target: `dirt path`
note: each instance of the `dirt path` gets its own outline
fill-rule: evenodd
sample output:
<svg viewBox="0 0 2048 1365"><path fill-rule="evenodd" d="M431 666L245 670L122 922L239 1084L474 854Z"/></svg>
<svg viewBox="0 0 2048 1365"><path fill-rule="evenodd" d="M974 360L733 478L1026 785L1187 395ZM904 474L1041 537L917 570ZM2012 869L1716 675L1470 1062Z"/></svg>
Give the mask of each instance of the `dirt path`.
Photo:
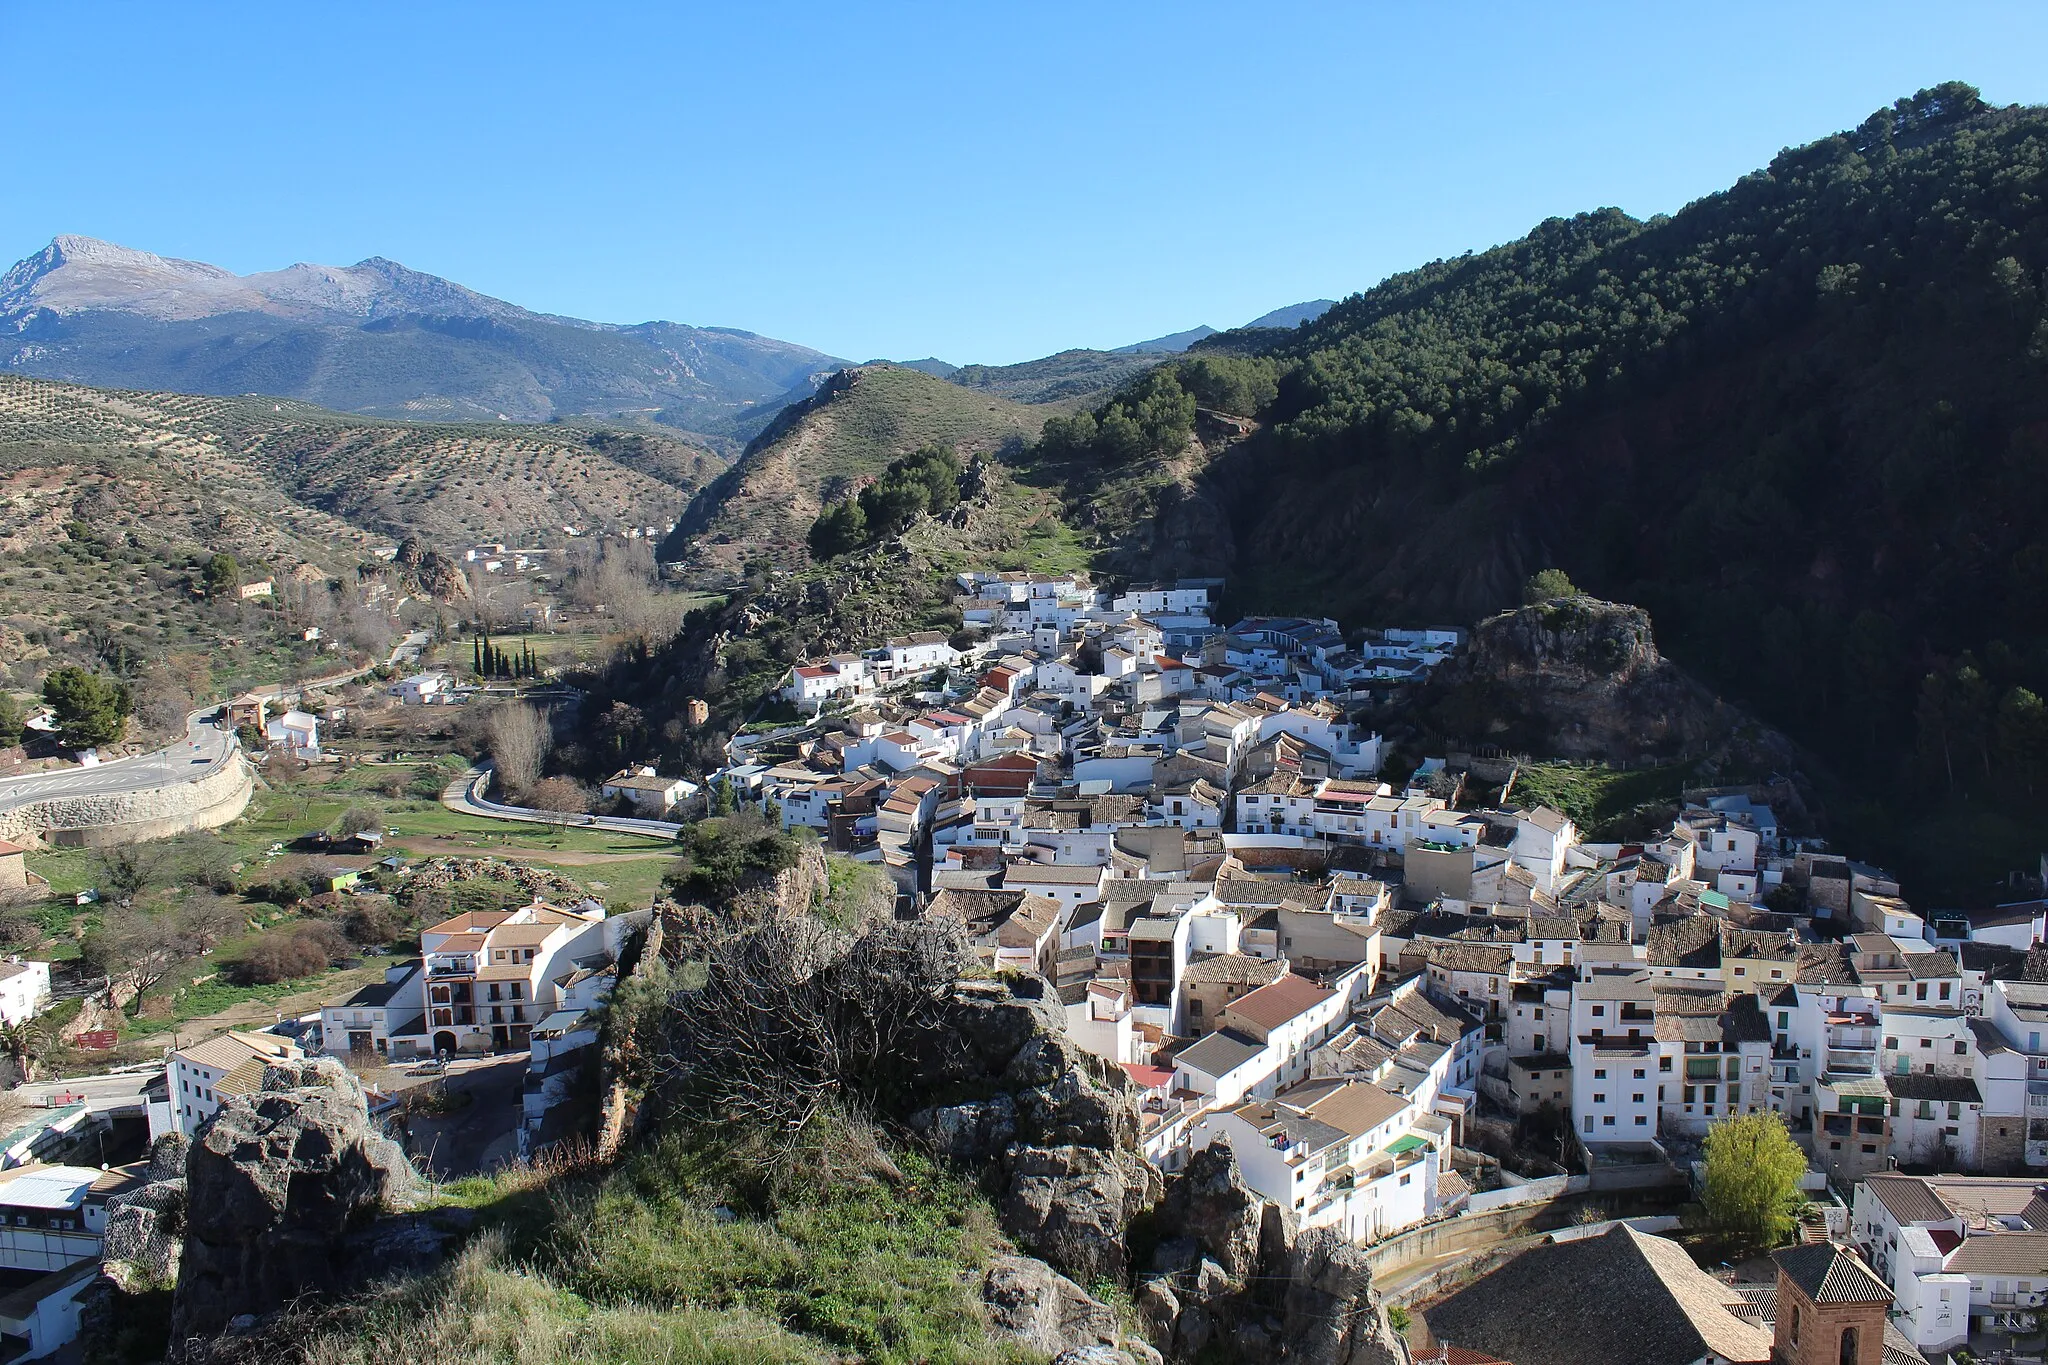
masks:
<svg viewBox="0 0 2048 1365"><path fill-rule="evenodd" d="M563 851L527 846L492 844L483 845L438 837L416 837L391 840L394 846L417 856L494 857L510 860L542 862L562 866L590 866L676 857L673 852L656 848L643 853L606 853Z"/></svg>
<svg viewBox="0 0 2048 1365"><path fill-rule="evenodd" d="M186 1045L231 1029L271 1025L280 1016L287 1018L308 1013L325 1005L345 999L363 986L383 979L387 959L376 959L363 966L324 975L305 989L272 1001L252 1000L241 1002L214 1013L186 1020L174 1030L181 1043Z"/></svg>

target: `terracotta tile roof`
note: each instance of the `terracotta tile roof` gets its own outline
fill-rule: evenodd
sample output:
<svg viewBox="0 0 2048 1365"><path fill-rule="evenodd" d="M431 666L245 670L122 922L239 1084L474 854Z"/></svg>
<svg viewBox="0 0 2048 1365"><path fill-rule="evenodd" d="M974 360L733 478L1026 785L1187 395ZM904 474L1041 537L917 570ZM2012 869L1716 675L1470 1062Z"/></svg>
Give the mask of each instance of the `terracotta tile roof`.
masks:
<svg viewBox="0 0 2048 1365"><path fill-rule="evenodd" d="M1734 1310L1745 1302L1739 1294L1699 1269L1677 1243L1641 1233L1622 1223L1602 1236L1532 1248L1422 1313L1433 1338L1460 1342L1518 1365L1585 1365L1589 1362L1629 1362L1633 1365L1687 1365L1710 1354L1746 1365L1759 1365L1771 1358L1772 1335Z"/></svg>
<svg viewBox="0 0 2048 1365"><path fill-rule="evenodd" d="M1981 1275L2016 1276L2048 1276L2048 1232L2001 1232L1992 1234L1966 1237L1942 1265L1945 1272Z"/></svg>
<svg viewBox="0 0 2048 1365"><path fill-rule="evenodd" d="M290 1040L278 1036L233 1031L180 1050L178 1055L192 1065L229 1072L251 1058L281 1059L298 1053L297 1046Z"/></svg>
<svg viewBox="0 0 2048 1365"><path fill-rule="evenodd" d="M422 933L449 934L463 934L483 932L495 927L510 917L512 911L465 912L426 929Z"/></svg>
<svg viewBox="0 0 2048 1365"><path fill-rule="evenodd" d="M1883 1206L1895 1221L1904 1226L1925 1223L1947 1222L1954 1214L1937 1192L1919 1177L1888 1174L1873 1174L1864 1178L1871 1193Z"/></svg>
<svg viewBox="0 0 2048 1365"><path fill-rule="evenodd" d="M1892 1292L1862 1261L1854 1252L1839 1244L1822 1242L1774 1252L1772 1258L1782 1273L1811 1301L1817 1304L1892 1301Z"/></svg>
<svg viewBox="0 0 2048 1365"><path fill-rule="evenodd" d="M1262 1028L1272 1031L1333 996L1336 992L1290 972L1270 983L1246 994L1230 1004L1226 1011Z"/></svg>
<svg viewBox="0 0 2048 1365"><path fill-rule="evenodd" d="M1212 984L1267 985L1287 972L1285 963L1276 959L1265 959L1244 954L1230 953L1195 959L1182 972L1182 984Z"/></svg>

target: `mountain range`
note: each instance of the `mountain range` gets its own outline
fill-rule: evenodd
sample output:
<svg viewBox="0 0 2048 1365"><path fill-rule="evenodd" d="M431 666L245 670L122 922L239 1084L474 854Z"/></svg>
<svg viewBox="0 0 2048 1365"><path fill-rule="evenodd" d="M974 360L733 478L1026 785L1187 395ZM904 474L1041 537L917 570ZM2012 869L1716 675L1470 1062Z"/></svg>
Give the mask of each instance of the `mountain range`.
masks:
<svg viewBox="0 0 2048 1365"><path fill-rule="evenodd" d="M0 276L0 370L102 386L226 395L257 393L294 398L344 412L409 419L539 422L570 414L646 420L708 437L726 436L763 405L773 410L846 361L812 349L739 330L656 322L619 326L537 313L378 257L347 267L305 265L241 276L212 265L167 258L85 237L62 236Z"/></svg>
<svg viewBox="0 0 2048 1365"><path fill-rule="evenodd" d="M730 450L750 439L783 407L809 396L824 376L851 363L810 348L736 329L656 321L622 326L538 313L377 256L347 267L302 264L241 276L215 265L161 256L84 236L62 235L0 276L0 371L98 386L221 395L260 394L293 398L345 413L417 420L538 422L582 416L669 427ZM1065 370L1088 381L1076 392L1113 385L1158 355L1176 353L1215 330L1202 327L1107 352L1076 352L1090 361ZM1004 378L1014 367L971 367L985 386L1036 402L1033 374ZM1277 310L1252 325L1290 325L1330 306L1324 301ZM950 378L958 367L927 359L911 366Z"/></svg>

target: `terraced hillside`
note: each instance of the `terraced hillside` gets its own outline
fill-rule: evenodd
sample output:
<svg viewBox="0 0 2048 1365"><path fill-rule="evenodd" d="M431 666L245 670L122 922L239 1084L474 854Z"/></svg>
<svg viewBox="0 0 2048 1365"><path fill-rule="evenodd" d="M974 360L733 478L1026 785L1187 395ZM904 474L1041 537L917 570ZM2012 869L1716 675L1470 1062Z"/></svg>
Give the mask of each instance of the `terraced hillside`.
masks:
<svg viewBox="0 0 2048 1365"><path fill-rule="evenodd" d="M765 557L788 567L808 564L805 534L824 503L882 472L890 461L928 443L947 443L963 456L1016 451L1036 436L1044 413L901 366L874 365L847 369L831 378L812 399L788 408L727 471L700 494L662 550L662 559L683 562L693 574L729 583L747 561Z"/></svg>
<svg viewBox="0 0 2048 1365"><path fill-rule="evenodd" d="M202 479L210 491L280 518L283 526L323 542L366 535L387 541L411 535L444 547L485 540L527 543L562 537L569 526L585 532L671 523L696 489L722 469L720 457L665 435L552 425L416 424L350 417L291 401L102 390L0 374L0 445L85 446L171 466Z"/></svg>

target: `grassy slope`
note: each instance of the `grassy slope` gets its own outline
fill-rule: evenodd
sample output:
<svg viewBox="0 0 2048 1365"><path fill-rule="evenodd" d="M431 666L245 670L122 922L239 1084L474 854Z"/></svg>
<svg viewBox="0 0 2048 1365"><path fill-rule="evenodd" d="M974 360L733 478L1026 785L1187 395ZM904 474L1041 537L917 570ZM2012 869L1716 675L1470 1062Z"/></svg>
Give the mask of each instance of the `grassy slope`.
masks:
<svg viewBox="0 0 2048 1365"><path fill-rule="evenodd" d="M686 523L691 533L663 549L671 559L686 547L693 570L729 582L747 560L765 555L784 565L806 565L805 533L829 495L882 472L889 461L928 443L948 443L962 454L991 454L1018 447L1035 435L1043 415L1003 399L970 391L920 372L893 366L869 366L847 372L847 377L778 422L692 507Z"/></svg>
<svg viewBox="0 0 2048 1365"><path fill-rule="evenodd" d="M771 1199L754 1192L758 1175L734 1160L710 1157L671 1138L638 1152L610 1172L513 1172L447 1187L447 1200L476 1210L483 1232L449 1271L398 1285L287 1329L279 1335L323 1365L405 1359L526 1365L635 1365L645 1361L721 1363L866 1361L881 1365L1022 1360L990 1340L979 1313L977 1270L1003 1246L992 1207L970 1184L911 1154L895 1157L902 1180L827 1184ZM251 1346L275 1353L285 1345L274 1335Z"/></svg>

